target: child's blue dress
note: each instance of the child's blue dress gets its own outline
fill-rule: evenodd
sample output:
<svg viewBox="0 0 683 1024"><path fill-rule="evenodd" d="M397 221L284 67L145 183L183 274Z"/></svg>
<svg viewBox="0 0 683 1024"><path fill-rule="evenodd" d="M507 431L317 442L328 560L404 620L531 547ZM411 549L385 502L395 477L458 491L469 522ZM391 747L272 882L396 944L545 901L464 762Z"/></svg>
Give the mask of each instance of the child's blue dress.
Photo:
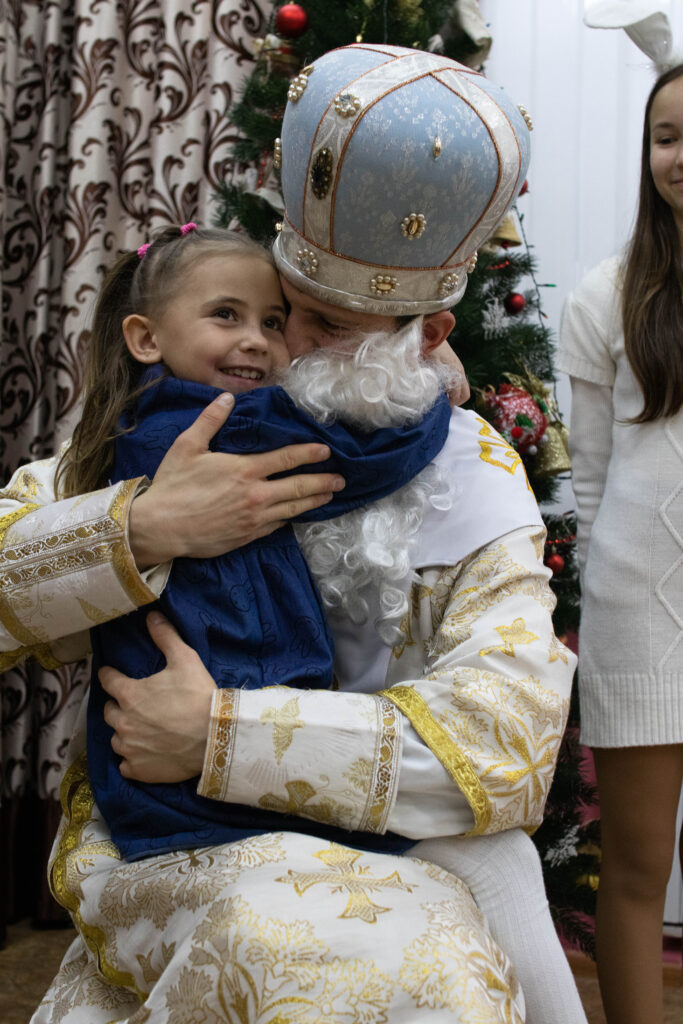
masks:
<svg viewBox="0 0 683 1024"><path fill-rule="evenodd" d="M333 681L333 645L321 599L290 524L221 557L202 559L175 558L166 588L156 604L199 655L219 687L261 688L278 684L302 688L329 688ZM379 849L406 849L411 843L399 837L349 833L300 818L204 798L196 794L196 778L179 784L145 784L123 779L110 743L112 731L103 718L106 696L96 674L101 665L111 665L133 678L143 678L158 672L166 662L148 634L145 621L151 605L92 629L93 663L87 724L89 773L95 799L123 856L130 860L171 850L223 843L269 831L303 831L324 837ZM281 387L266 387L236 396L234 410L211 444L213 450L232 453L258 453L296 443L318 441L330 446L331 460L303 469L310 472L333 471L345 476L346 487L324 506L298 517L305 522L331 518L385 496L407 483L431 461L446 442L451 410L444 394L419 424L401 429L388 428L365 433L338 423L322 426L296 406ZM117 438L112 482L146 475L151 479L173 441L220 392L215 388L164 376L141 394L132 431Z"/></svg>

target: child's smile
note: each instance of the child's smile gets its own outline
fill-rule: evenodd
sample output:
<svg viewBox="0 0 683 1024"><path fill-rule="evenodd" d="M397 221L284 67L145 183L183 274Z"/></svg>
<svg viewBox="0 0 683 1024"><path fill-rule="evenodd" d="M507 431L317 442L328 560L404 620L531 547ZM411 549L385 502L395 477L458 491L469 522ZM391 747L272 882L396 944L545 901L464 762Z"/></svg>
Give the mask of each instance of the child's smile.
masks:
<svg viewBox="0 0 683 1024"><path fill-rule="evenodd" d="M212 255L192 265L182 277L182 288L161 314L153 317L131 316L124 321L124 333L132 353L139 361L150 363L163 361L177 378L206 384L235 393L247 392L265 383L274 369L290 365L283 335L286 314L277 272L264 258L241 255Z"/></svg>

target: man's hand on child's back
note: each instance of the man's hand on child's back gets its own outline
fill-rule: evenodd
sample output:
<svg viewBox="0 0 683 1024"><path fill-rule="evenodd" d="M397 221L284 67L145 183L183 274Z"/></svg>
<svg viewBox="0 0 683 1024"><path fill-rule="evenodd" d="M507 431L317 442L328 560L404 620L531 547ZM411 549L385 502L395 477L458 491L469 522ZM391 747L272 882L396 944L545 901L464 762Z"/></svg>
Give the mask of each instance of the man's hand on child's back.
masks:
<svg viewBox="0 0 683 1024"><path fill-rule="evenodd" d="M159 612L151 612L147 619L150 635L165 656L167 664L158 674L142 679L133 679L110 667L102 667L99 672L100 683L111 698L105 705L104 719L114 730L111 747L123 758L119 769L124 777L147 783L174 783L198 776L202 770L209 727L211 703L216 686L214 681L194 650L185 644L169 621Z"/></svg>

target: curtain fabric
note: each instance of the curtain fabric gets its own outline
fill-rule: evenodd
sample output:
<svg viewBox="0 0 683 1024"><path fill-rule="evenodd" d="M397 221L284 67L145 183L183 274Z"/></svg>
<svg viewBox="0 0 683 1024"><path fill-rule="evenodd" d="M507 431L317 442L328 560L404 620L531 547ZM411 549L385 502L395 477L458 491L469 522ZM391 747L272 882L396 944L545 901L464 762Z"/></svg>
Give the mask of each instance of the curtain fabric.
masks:
<svg viewBox="0 0 683 1024"><path fill-rule="evenodd" d="M253 70L252 39L265 35L271 11L267 0L90 0L0 0L0 214L3 255L1 272L3 326L0 341L0 487L21 463L52 455L77 422L84 355L88 342L88 323L105 267L120 250L139 246L158 227L190 221L210 224L215 212L214 192L230 171L230 149L236 135L230 124L230 105L245 76ZM45 923L54 912L43 888L43 854L28 862L25 850L48 848L58 809L54 806L66 744L89 676L86 662L49 673L30 663L0 677L2 790L0 833L0 905L11 920L28 913ZM0 941L5 922L0 909Z"/></svg>

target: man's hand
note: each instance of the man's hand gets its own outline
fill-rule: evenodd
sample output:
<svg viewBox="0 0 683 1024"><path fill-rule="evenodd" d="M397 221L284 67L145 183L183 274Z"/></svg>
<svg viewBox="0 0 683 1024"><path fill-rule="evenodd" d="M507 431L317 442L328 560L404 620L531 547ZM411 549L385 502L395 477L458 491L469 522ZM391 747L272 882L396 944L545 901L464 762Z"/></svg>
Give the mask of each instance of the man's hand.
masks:
<svg viewBox="0 0 683 1024"><path fill-rule="evenodd" d="M115 731L111 746L123 759L119 769L124 777L148 783L175 783L201 774L208 735L211 703L216 684L194 650L183 642L174 628L160 612L153 612L146 618L150 635L166 658L167 666L156 675L137 681L109 667L100 668L99 677L103 687L113 700L107 701L104 711L104 719Z"/></svg>
<svg viewBox="0 0 683 1024"><path fill-rule="evenodd" d="M291 445L270 452L250 455L234 455L208 451L210 441L226 420L235 403L232 395L224 394L215 399L198 417L194 424L179 436L164 457L150 487L132 502L129 523L130 546L139 570L179 556L200 558L218 556L270 533L292 517L324 504L345 484L341 477L328 473L296 475L276 480L268 480L271 475L329 458L329 448L318 443Z"/></svg>

